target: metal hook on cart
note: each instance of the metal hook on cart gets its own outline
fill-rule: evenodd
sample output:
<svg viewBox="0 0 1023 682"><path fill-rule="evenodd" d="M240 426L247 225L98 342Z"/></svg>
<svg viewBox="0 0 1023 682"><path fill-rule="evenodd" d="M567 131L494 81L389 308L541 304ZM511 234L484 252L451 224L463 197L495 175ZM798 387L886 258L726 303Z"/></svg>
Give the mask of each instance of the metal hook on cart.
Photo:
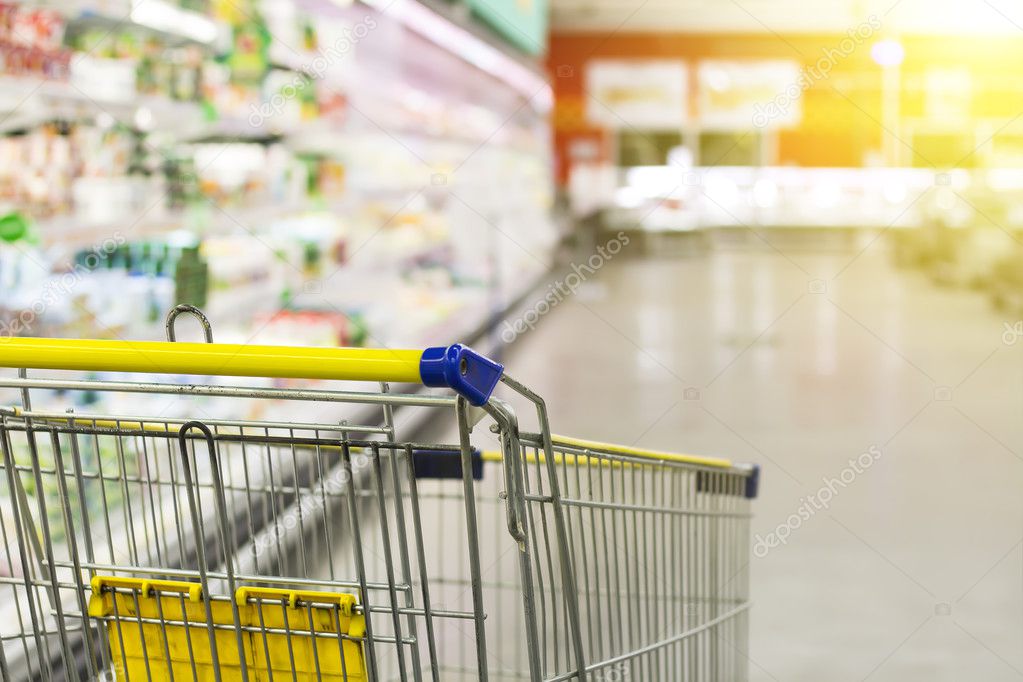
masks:
<svg viewBox="0 0 1023 682"><path fill-rule="evenodd" d="M175 327L175 323L178 317L183 313L187 313L195 317L200 323L202 327L206 343L213 343L212 325L206 315L196 306L185 304L178 304L168 314L166 320L166 332L167 340L171 342L176 341Z"/></svg>

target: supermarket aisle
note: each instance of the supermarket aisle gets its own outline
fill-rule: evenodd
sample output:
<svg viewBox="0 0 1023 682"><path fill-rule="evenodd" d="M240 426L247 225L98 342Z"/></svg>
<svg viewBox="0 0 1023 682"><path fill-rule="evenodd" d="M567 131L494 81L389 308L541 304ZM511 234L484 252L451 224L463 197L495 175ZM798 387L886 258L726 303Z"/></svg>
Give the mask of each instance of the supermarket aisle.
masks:
<svg viewBox="0 0 1023 682"><path fill-rule="evenodd" d="M754 535L785 537L775 548L754 547L751 669L754 680L1009 680L1023 677L1020 541L1023 528L1020 347L979 295L938 289L918 274L893 270L884 254L869 252L850 264L851 254L792 255L793 260L767 253L720 253L697 259L616 259L518 339L505 360L510 371L549 400L554 431L654 448L723 455L764 464L764 481L753 527Z"/></svg>

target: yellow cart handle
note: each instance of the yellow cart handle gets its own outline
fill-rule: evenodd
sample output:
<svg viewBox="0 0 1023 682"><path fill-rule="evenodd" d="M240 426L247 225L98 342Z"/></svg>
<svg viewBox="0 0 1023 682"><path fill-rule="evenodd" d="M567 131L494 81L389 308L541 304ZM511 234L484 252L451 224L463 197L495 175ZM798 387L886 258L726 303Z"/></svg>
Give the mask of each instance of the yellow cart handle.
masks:
<svg viewBox="0 0 1023 682"><path fill-rule="evenodd" d="M409 383L452 388L475 405L485 405L503 372L503 366L461 344L422 350L350 348L294 347L255 345L8 337L0 341L0 367L36 369L231 376L245 376Z"/></svg>

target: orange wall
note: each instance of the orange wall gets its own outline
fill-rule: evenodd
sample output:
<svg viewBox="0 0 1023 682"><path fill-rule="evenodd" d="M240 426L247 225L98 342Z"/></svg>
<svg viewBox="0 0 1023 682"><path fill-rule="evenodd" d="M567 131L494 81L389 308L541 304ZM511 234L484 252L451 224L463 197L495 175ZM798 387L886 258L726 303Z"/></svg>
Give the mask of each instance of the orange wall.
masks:
<svg viewBox="0 0 1023 682"><path fill-rule="evenodd" d="M843 34L811 35L734 34L724 35L620 32L615 34L555 33L551 37L548 65L556 100L554 126L559 178L564 181L566 171L564 159L567 148L578 136L609 139L608 132L592 128L585 120L584 84L587 62L599 58L673 58L686 60L691 68L690 84L696 83L695 66L700 59L791 59L810 67L847 37ZM778 132L777 164L808 166L862 166L865 154L881 149L881 70L869 56L873 36L836 62L827 79L816 82L802 94L802 121L797 128ZM962 38L932 38L910 37L901 40L907 54L902 67L901 109L905 116L925 115L924 72L933 67L969 68L974 79L971 116L1007 119L1023 111L1023 88L1012 85L1023 81L1023 40L1004 37ZM696 114L691 102L690 116Z"/></svg>

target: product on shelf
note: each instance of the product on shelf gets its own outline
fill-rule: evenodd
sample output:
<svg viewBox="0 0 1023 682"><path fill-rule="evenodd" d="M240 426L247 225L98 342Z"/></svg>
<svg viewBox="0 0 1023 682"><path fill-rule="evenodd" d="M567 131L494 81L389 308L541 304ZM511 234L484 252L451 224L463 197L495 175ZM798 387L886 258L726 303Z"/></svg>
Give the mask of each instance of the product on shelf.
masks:
<svg viewBox="0 0 1023 682"><path fill-rule="evenodd" d="M261 317L256 320L259 331L260 343L288 343L289 340L302 339L305 345L359 347L366 345L368 333L360 312L348 312L296 309L298 310L282 310L265 317Z"/></svg>
<svg viewBox="0 0 1023 682"><path fill-rule="evenodd" d="M184 304L201 307L206 305L209 286L209 272L207 263L201 258L198 246L183 248L176 264L174 277L175 289L175 304Z"/></svg>
<svg viewBox="0 0 1023 682"><path fill-rule="evenodd" d="M103 127L88 123L53 122L0 137L0 207L15 208L38 219L67 213L75 209L84 223L93 223L130 216L153 204L153 196L160 197L160 180L152 178L145 161L138 156L139 148L135 134L117 126Z"/></svg>
<svg viewBox="0 0 1023 682"><path fill-rule="evenodd" d="M94 97L100 92L103 99L115 101L127 101L140 94L161 96L176 101L199 101L202 96L204 50L197 45L169 46L159 39L145 34L129 26L120 30L103 27L87 28L73 34L69 41L71 47L81 54L75 60L72 71L72 83Z"/></svg>
<svg viewBox="0 0 1023 682"><path fill-rule="evenodd" d="M17 76L34 76L60 80L68 78L71 56L71 51L62 47L65 24L60 14L54 10L25 7L17 3L0 2L0 73Z"/></svg>
<svg viewBox="0 0 1023 682"><path fill-rule="evenodd" d="M233 82L243 85L257 87L261 84L270 67L269 51L272 38L269 28L259 12L253 7L244 12L231 23L232 35L231 47L225 59L230 68Z"/></svg>

